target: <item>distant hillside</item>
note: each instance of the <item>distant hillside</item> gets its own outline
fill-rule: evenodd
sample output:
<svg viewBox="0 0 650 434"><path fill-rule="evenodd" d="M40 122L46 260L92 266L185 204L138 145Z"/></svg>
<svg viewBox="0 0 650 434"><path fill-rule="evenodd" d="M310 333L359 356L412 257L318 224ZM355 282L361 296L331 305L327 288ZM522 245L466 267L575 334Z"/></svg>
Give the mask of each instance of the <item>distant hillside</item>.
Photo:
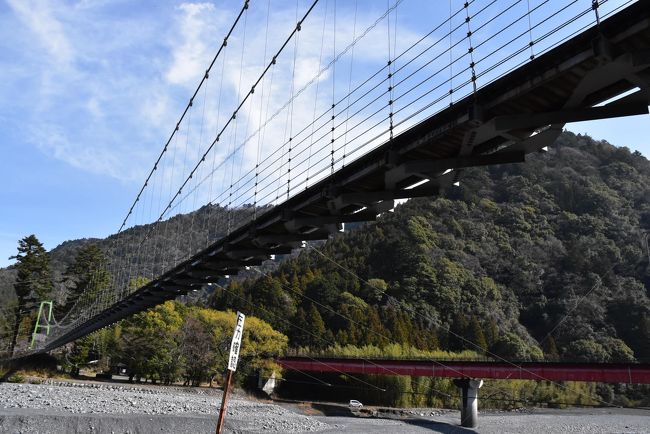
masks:
<svg viewBox="0 0 650 434"><path fill-rule="evenodd" d="M425 349L440 347L459 350L468 347L458 336L483 343L493 351L513 358L560 357L589 360L650 360L650 268L640 240L643 232L650 230L650 162L640 154L567 131L547 153L531 155L525 164L465 170L460 187L447 191L444 197L413 200L382 216L377 222L363 225L328 242L323 252L364 280L360 280L309 249L283 262L271 277L242 279L230 285L229 292L218 291L210 301L214 307L240 309L266 320L289 337L291 345L323 346L289 324L309 324L315 333L342 344L388 343L382 336ZM167 231L155 231L152 251L180 255L184 246L216 240L225 234L225 210L215 205L169 219ZM65 242L51 251L54 272L58 278L82 245L94 242L106 248L111 240L120 240L117 257L136 248L150 225L142 225L103 240L84 239ZM0 270L0 298L11 299L12 269ZM149 255L143 272L158 274L165 266L162 255ZM331 313L330 309L345 314L353 323ZM235 220L251 211L240 209ZM254 300L258 308L252 308L244 300ZM313 303L297 294L305 294L318 303Z"/></svg>
<svg viewBox="0 0 650 434"><path fill-rule="evenodd" d="M125 258L126 253L136 251L146 234L149 240L146 246L159 253L155 255L142 255L142 260L139 264L139 269L142 275L149 276L153 273L160 274L168 264L171 257L181 257L186 254L191 242L195 246L211 242L224 236L227 227L224 223L229 212L217 205L209 205L191 213L178 215L166 221L159 223L161 230L152 230L152 224L140 225L128 229L117 235L113 235L105 239L79 239L64 242L50 251L51 262L56 288L56 293L60 298L65 291L62 281L62 275L75 258L79 250L84 246L92 243L96 244L105 251L110 260ZM11 266L0 270L0 299L8 301L15 299L13 288L15 273ZM234 222L250 214L247 209L233 211L231 217ZM114 246L120 247L114 250Z"/></svg>

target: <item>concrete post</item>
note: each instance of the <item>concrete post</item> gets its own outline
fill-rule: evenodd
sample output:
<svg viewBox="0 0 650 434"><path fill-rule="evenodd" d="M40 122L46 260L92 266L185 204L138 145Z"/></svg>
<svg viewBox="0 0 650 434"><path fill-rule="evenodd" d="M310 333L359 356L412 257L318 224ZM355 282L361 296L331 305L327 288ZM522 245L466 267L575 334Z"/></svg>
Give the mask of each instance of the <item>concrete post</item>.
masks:
<svg viewBox="0 0 650 434"><path fill-rule="evenodd" d="M461 389L461 426L470 428L474 428L478 426L478 390L483 384L483 380L469 379L466 378L462 379L455 379L454 384Z"/></svg>

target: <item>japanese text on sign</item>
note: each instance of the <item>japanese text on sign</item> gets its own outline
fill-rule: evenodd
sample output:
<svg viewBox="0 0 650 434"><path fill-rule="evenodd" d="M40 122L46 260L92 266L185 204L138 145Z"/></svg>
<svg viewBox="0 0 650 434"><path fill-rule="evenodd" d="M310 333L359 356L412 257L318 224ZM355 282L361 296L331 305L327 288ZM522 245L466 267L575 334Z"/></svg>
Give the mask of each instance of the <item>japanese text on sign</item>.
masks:
<svg viewBox="0 0 650 434"><path fill-rule="evenodd" d="M245 315L240 312L237 312L237 320L231 344L228 362L228 369L232 371L236 370L241 344L241 339L242 339Z"/></svg>

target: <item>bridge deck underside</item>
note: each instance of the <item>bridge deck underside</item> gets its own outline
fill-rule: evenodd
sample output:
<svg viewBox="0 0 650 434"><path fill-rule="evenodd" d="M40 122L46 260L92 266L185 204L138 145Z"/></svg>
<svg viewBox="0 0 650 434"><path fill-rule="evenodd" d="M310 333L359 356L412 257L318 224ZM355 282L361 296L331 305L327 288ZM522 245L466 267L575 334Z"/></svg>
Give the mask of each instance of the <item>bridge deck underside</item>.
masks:
<svg viewBox="0 0 650 434"><path fill-rule="evenodd" d="M491 362L453 361L443 361L439 362L419 360L363 360L324 358L304 358L297 357L279 359L278 362L284 369L310 372L391 375L461 378L541 380L645 384L650 384L650 364L607 364L518 362L514 364Z"/></svg>
<svg viewBox="0 0 650 434"><path fill-rule="evenodd" d="M246 266L259 265L271 255L285 254L300 246L301 241L326 239L340 231L342 223L376 220L377 215L393 208L395 199L434 196L457 181L463 168L482 165L524 162L526 154L538 151L553 142L567 122L647 113L650 77L650 13L645 2L638 2L601 23L600 28L592 28L482 88L473 95L428 118L301 193L268 210L254 221L244 225L101 313L51 342L44 350L55 348L102 327L231 274ZM637 87L641 90L603 107L593 105ZM405 188L425 179L429 181L415 188Z"/></svg>

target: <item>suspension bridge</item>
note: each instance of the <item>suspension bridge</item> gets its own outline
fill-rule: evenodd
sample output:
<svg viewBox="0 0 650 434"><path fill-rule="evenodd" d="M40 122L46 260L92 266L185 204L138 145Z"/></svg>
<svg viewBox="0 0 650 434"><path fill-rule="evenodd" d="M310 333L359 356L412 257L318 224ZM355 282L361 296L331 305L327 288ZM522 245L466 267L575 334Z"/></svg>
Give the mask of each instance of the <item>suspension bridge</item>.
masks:
<svg viewBox="0 0 650 434"><path fill-rule="evenodd" d="M345 223L372 221L404 199L434 196L461 183L464 168L525 162L527 154L542 152L557 139L566 123L647 114L650 96L650 9L645 1L600 0L590 1L476 0L437 5L425 28L407 32L398 23L410 21L402 12L404 0L391 1L371 19L359 20L357 6L329 0L296 3L295 11L276 13L270 2L245 2L232 15L232 25L215 47L216 53L171 131L117 232L106 243L110 284L96 294L81 294L65 318L47 323L48 334L39 337L31 348L19 348L9 358L50 351L143 310L209 285L317 240L324 240L344 230ZM207 218L191 218L191 226L200 228L205 237L179 234L172 217L197 210L207 208ZM262 16L267 28L251 29L247 20L250 14ZM163 246L159 239L173 238L179 240L173 248Z"/></svg>

